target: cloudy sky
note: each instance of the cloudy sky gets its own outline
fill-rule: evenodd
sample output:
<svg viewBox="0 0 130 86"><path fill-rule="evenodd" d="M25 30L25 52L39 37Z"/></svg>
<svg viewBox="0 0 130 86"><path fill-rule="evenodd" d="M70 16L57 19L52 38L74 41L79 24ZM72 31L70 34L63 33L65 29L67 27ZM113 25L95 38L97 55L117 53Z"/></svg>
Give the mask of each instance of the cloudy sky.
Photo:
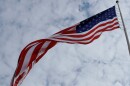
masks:
<svg viewBox="0 0 130 86"><path fill-rule="evenodd" d="M63 43L59 43L48 52L34 67L23 82L21 86L130 86L130 58L123 30L123 28L108 32L103 33L101 37L90 44L86 45L82 45L76 44L75 45ZM115 5L115 0L0 0L0 86L9 86L12 77L16 67L18 58L21 51L27 44L33 41L51 36L54 33L77 23L81 21L114 5ZM120 4L126 26L128 33L130 39L130 30L129 26L130 20L130 0L120 0ZM121 26L122 28L122 23ZM120 16L119 17L120 20Z"/></svg>

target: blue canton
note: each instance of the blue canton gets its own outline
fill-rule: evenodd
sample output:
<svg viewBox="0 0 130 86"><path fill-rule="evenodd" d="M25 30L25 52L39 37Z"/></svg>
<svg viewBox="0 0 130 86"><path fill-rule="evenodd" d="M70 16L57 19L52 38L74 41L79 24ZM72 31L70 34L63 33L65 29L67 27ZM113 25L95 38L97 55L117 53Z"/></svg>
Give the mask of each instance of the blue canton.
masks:
<svg viewBox="0 0 130 86"><path fill-rule="evenodd" d="M105 21L109 19L114 19L112 18L116 17L116 15L115 6L112 7L106 10L91 17L85 20L81 21L79 25L76 26L76 31L77 33L81 33L89 30L95 26L97 24L103 21Z"/></svg>

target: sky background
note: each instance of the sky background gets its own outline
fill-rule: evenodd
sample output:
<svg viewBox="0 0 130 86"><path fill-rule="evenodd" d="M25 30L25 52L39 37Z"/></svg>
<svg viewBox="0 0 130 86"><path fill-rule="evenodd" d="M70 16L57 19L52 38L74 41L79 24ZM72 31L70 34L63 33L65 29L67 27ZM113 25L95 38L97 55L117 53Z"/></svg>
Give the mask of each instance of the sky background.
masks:
<svg viewBox="0 0 130 86"><path fill-rule="evenodd" d="M130 86L130 58L123 30L122 28L110 32L103 33L101 37L90 44L86 45L74 44L59 43L54 47L50 50L47 53L34 67L20 86ZM104 10L114 5L115 5L115 0L0 0L0 86L9 86L12 77L16 67L18 58L21 51L27 44L38 39L46 38L59 31L75 24L83 20ZM130 39L130 15L129 17L130 11L130 0L120 0L120 4L122 12L128 33ZM118 15L119 19L120 22L120 16ZM118 9L117 12L118 13ZM122 23L121 26L122 27Z"/></svg>

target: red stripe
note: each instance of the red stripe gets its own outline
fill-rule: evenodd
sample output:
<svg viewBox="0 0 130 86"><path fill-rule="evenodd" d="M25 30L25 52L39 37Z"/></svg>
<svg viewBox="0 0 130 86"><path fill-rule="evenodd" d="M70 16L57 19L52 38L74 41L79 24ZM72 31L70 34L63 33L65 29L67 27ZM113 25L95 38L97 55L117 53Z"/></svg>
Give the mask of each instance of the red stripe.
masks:
<svg viewBox="0 0 130 86"><path fill-rule="evenodd" d="M72 26L60 31L54 34L54 35L57 34L61 33L65 34L68 33L69 30L77 26L79 24L76 24Z"/></svg>
<svg viewBox="0 0 130 86"><path fill-rule="evenodd" d="M23 78L24 72L16 79L15 84L17 86L22 78Z"/></svg>
<svg viewBox="0 0 130 86"><path fill-rule="evenodd" d="M34 50L31 56L31 58L28 64L28 65L32 64L32 63L36 58L42 46L45 42L44 40L43 42L38 45L37 46Z"/></svg>
<svg viewBox="0 0 130 86"><path fill-rule="evenodd" d="M115 29L111 28L113 29L107 29L104 31L109 31L116 29L120 28L121 27L117 26L115 27L113 28Z"/></svg>
<svg viewBox="0 0 130 86"><path fill-rule="evenodd" d="M42 52L44 53L40 55L36 60L37 63L45 54L46 54L48 50L55 46L57 43L56 41L52 41L51 39L51 42L45 50L45 52Z"/></svg>

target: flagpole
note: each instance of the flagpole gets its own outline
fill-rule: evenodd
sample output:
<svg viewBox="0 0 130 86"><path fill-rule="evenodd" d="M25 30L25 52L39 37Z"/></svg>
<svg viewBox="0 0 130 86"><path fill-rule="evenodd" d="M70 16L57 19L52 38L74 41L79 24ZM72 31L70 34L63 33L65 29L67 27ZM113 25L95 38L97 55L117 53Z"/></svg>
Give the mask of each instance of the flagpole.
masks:
<svg viewBox="0 0 130 86"><path fill-rule="evenodd" d="M125 25L121 11L119 4L119 1L117 0L116 2L118 6L121 18L123 26L126 39L128 47L129 53L130 56L130 45L129 40L126 29Z"/></svg>

